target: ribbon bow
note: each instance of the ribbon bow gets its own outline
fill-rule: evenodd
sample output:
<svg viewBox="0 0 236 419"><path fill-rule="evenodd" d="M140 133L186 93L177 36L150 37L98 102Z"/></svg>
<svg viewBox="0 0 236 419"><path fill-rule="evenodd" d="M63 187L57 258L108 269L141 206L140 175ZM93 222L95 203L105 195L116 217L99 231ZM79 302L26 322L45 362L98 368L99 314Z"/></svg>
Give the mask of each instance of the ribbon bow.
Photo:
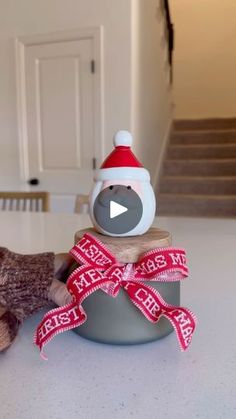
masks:
<svg viewBox="0 0 236 419"><path fill-rule="evenodd" d="M161 316L165 316L172 323L177 335L181 349L185 350L189 345L196 326L196 319L193 313L186 308L173 306L166 303L157 290L143 283L143 281L157 281L168 282L177 281L187 278L188 274L185 251L177 248L158 248L145 253L136 263L120 264L103 243L87 232L78 243L71 249L70 253L81 266L72 272L67 281L67 289L73 296L72 303L52 310L45 315L37 328L34 339L35 344L39 346L41 353L44 346L57 334L81 325L86 321L87 316L82 306L83 300L99 289L114 297L118 295L120 288L124 289L133 303L151 323L157 323Z"/></svg>

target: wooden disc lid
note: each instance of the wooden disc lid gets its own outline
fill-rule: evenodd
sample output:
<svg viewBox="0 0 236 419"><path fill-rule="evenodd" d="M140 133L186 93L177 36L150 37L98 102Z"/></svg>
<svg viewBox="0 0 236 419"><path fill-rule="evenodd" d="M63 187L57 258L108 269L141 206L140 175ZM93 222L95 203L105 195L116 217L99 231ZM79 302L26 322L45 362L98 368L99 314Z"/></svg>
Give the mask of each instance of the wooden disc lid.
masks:
<svg viewBox="0 0 236 419"><path fill-rule="evenodd" d="M155 248L166 247L170 246L172 242L170 233L154 227L148 230L145 234L137 236L127 237L114 237L103 235L99 233L93 228L84 229L76 232L75 237L75 244L82 238L85 233L90 233L101 241L111 252L116 257L119 262L126 263L133 263L137 261L140 255L146 252Z"/></svg>

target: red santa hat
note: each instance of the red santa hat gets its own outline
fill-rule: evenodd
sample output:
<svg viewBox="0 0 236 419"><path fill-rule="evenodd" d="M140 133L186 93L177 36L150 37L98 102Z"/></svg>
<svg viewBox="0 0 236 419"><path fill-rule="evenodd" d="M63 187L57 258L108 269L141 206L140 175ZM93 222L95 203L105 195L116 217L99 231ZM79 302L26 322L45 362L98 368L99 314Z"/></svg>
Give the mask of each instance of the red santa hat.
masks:
<svg viewBox="0 0 236 419"><path fill-rule="evenodd" d="M113 140L115 148L105 160L102 165L100 169L96 172L95 177L95 181L123 180L127 180L150 181L150 177L149 173L142 165L135 156L131 150L132 140L132 135L128 131L122 130L116 133Z"/></svg>

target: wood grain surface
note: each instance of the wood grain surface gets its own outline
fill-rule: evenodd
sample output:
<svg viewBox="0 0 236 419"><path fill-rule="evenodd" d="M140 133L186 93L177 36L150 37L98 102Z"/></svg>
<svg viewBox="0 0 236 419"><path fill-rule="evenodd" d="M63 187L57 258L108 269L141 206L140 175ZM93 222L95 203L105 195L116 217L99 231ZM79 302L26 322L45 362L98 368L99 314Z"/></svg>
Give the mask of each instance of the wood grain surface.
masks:
<svg viewBox="0 0 236 419"><path fill-rule="evenodd" d="M105 244L108 249L113 253L119 262L126 263L132 263L136 262L141 254L148 251L158 247L167 247L171 245L172 241L170 233L157 228L150 228L144 235L129 237L112 237L103 235L99 233L93 228L88 228L76 232L75 237L75 244L79 241L85 233L89 233L98 238L101 242Z"/></svg>

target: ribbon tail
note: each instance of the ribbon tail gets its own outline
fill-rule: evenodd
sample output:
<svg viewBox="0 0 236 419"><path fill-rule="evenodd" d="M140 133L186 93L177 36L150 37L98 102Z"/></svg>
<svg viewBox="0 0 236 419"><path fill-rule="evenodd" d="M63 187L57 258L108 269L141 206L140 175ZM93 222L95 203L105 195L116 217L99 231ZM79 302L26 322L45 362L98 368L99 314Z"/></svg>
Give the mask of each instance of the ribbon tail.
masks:
<svg viewBox="0 0 236 419"><path fill-rule="evenodd" d="M193 334L195 330L196 326L196 317L189 309L181 307L173 307L169 306L167 310L163 310L163 315L168 318L175 330L181 348L184 352L189 346L191 342Z"/></svg>
<svg viewBox="0 0 236 419"><path fill-rule="evenodd" d="M44 354L43 351L44 346L54 337L58 334L68 330L70 330L81 325L86 321L87 317L85 312L81 305L75 302L73 302L65 306L54 309L45 314L41 322L38 326L35 333L34 338L34 343L39 347L41 355L44 359L47 359Z"/></svg>
<svg viewBox="0 0 236 419"><path fill-rule="evenodd" d="M56 308L45 314L41 322L37 328L34 338L34 342L39 348L45 360L45 357L42 351L43 347L54 337L58 334L68 330L70 330L83 324L87 320L87 316L81 304L88 296L105 286L109 282L108 279L103 277L102 273L92 268L85 266L76 269L69 277L67 283L67 289L74 297L74 301L66 306Z"/></svg>
<svg viewBox="0 0 236 419"><path fill-rule="evenodd" d="M156 290L151 287L138 282L129 282L123 285L131 300L150 322L157 323L162 316L164 316L169 319L174 328L178 338L181 349L186 350L190 344L196 325L196 317L191 311L185 308L172 306L165 302L157 290Z"/></svg>

